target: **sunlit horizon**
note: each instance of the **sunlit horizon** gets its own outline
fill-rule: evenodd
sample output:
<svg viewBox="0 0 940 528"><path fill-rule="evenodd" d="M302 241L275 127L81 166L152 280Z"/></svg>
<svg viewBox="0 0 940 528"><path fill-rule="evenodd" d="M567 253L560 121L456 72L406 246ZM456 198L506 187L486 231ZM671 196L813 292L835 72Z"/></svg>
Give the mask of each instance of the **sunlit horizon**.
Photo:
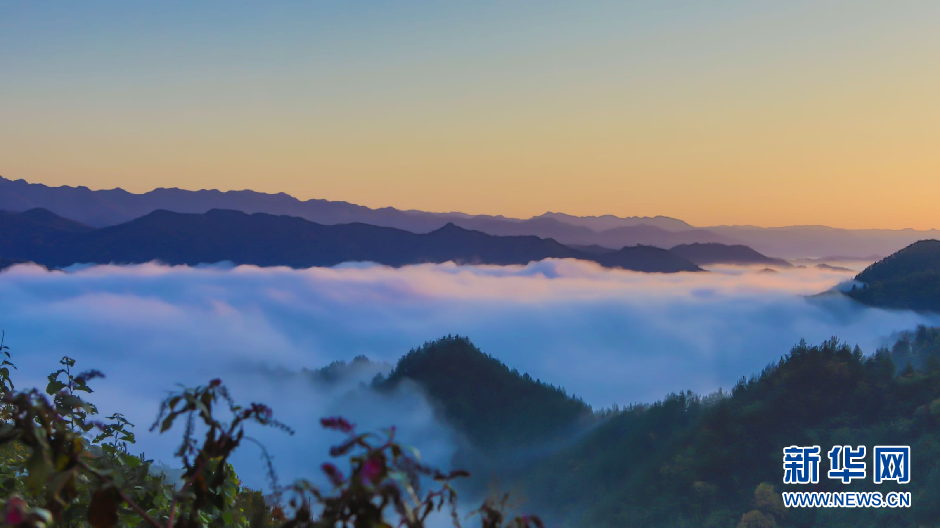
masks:
<svg viewBox="0 0 940 528"><path fill-rule="evenodd" d="M335 202L343 202L368 207L372 209L393 208L403 211L412 211L442 214L462 214L501 217L524 220L548 214L565 214L575 216L588 217L616 216L621 218L638 217L650 218L657 217L667 217L685 221L695 228L719 227L730 226L771 228L786 227L827 227L864 230L869 229L936 231L937 227L893 227L873 226L851 227L828 224L820 224L802 223L794 224L762 225L744 222L721 224L700 224L690 221L686 218L659 213L647 214L612 213L608 212L578 214L563 210L546 210L526 216L515 216L501 213L477 212L470 210L435 210L403 207L381 202L374 204L361 203L351 199L333 199L316 196L303 197L285 193L301 201L312 200L327 200ZM63 186L72 187L87 187L94 191L121 189L136 194L142 194L160 189L176 189L188 191L196 191L217 190L225 192L251 191L268 194L278 194L284 191L261 191L257 189L235 188L173 187L144 187L138 188L125 186L94 188L82 184L72 185L67 183L59 184L51 184L40 181L31 181L24 178L12 178L0 173L0 177L12 180L22 180L32 184L39 184L55 187Z"/></svg>
<svg viewBox="0 0 940 528"><path fill-rule="evenodd" d="M795 2L763 4L733 0L705 4L689 1L666 4L588 2L369 3L296 3L259 7L208 2L40 4L6 2L0 9L0 175L39 183L146 191L159 187L245 189L382 207L528 218L551 210L576 215L669 216L697 225L822 225L845 228L940 228L935 199L940 189L940 4L923 0L895 2Z"/></svg>

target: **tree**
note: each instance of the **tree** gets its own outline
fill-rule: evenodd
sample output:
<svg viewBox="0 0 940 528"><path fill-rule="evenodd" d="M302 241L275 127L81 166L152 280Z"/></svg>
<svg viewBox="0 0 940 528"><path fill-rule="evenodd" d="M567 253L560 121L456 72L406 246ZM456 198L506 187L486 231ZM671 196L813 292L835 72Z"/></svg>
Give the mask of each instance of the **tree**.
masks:
<svg viewBox="0 0 940 528"><path fill-rule="evenodd" d="M51 374L45 391L15 389L10 376L10 355L0 336L0 456L5 457L0 467L2 524L38 528L54 524L108 528L118 525L172 528L282 525L286 527L424 527L430 514L447 508L456 526L460 526L452 480L469 476L465 471L444 472L422 463L417 455L396 442L394 427L380 434L360 433L346 420L337 416L320 420L324 428L343 434L343 441L331 449L330 455L344 461L345 469L327 463L321 468L332 487L323 491L306 479L281 488L263 446L258 445L268 461L273 490L271 506L259 492L242 489L228 457L246 441L255 442L246 433L247 427L273 427L293 435L292 429L274 419L272 409L262 404L237 405L220 379L212 379L208 384L171 394L162 403L152 429L167 433L178 423L183 424L183 439L176 454L183 468L182 485L178 488L152 470L152 461L129 453L128 444L134 444L133 425L117 413L107 423L96 420L98 409L79 395L92 392L89 382L104 375L96 370L74 374L75 359L62 358L62 368ZM483 528L542 528L542 522L536 516L511 516L504 513L505 500L489 500L473 513ZM280 499L288 498L286 515Z"/></svg>

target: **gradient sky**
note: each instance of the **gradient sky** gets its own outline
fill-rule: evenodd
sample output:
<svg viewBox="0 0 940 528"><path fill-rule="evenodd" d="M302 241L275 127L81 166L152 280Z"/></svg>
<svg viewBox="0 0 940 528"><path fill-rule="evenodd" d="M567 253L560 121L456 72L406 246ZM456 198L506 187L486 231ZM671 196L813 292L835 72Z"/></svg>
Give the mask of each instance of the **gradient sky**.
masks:
<svg viewBox="0 0 940 528"><path fill-rule="evenodd" d="M527 216L551 210L576 214L671 215L698 225L745 223L762 225L825 224L842 227L940 228L940 1L644 1L404 2L340 0L328 2L0 2L0 176L37 182L144 191L157 187L251 189L380 206Z"/></svg>

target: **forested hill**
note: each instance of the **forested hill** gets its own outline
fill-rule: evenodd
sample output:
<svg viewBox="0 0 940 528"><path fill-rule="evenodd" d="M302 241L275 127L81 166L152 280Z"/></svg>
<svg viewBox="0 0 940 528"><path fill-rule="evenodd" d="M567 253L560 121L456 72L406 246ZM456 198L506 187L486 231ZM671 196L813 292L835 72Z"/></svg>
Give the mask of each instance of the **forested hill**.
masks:
<svg viewBox="0 0 940 528"><path fill-rule="evenodd" d="M864 284L845 293L855 299L866 304L888 308L928 311L940 311L940 240L921 240L873 264L857 275L856 280Z"/></svg>
<svg viewBox="0 0 940 528"><path fill-rule="evenodd" d="M95 229L64 219L44 210L31 210L26 212L0 214L0 257L32 261L50 267L62 267L77 263L139 263L157 260L171 264L200 264L230 261L239 264L300 267L331 266L345 262L366 261L393 266L448 262L507 265L523 264L548 258L572 258L596 262L607 267L650 272L702 271L698 266L664 249L640 246L602 255L590 254L547 239L530 236L494 236L449 224L431 233L418 234L398 229L361 224L322 225L296 217L213 209L203 215L157 211L123 224Z"/></svg>
<svg viewBox="0 0 940 528"><path fill-rule="evenodd" d="M551 441L570 433L589 422L592 416L590 406L561 389L531 378L528 374L522 374L481 351L466 337L448 336L413 349L401 358L387 378L377 382L376 386L381 389L392 388L406 380L418 383L440 407L445 418L467 437L476 448L489 453L505 449L517 449Z"/></svg>
<svg viewBox="0 0 940 528"><path fill-rule="evenodd" d="M856 276L858 280L869 283L888 281L919 273L940 273L940 240L923 240L910 245L891 255L871 265Z"/></svg>
<svg viewBox="0 0 940 528"><path fill-rule="evenodd" d="M478 449L470 456L458 453L457 465L471 469L479 483L495 483L526 499L525 508L542 513L553 526L608 528L628 526L653 527L899 527L938 526L940 518L940 392L940 329L922 327L902 334L894 345L869 355L834 338L816 346L802 342L758 375L742 379L731 390L702 397L688 392L673 393L655 404L595 412L573 395L513 370L477 348L467 338L450 336L422 345L402 357L387 378L379 377L372 386L384 391L406 382L415 382L439 408L443 417ZM782 485L782 448L792 445L867 445L910 445L917 470L909 485L875 484L869 479L848 486L825 477L829 462L823 455L818 486ZM913 509L784 509L780 491L911 491Z"/></svg>
<svg viewBox="0 0 940 528"><path fill-rule="evenodd" d="M575 445L505 476L508 487L525 490L525 496L560 525L617 528L625 526L660 527L898 527L937 526L940 522L940 410L940 332L924 329L914 333L921 337L908 341L908 354L926 368L898 371L887 348L867 358L861 351L833 339L815 347L802 342L756 377L740 381L729 394L717 394L704 398L688 393L671 394L661 402L615 412ZM829 463L824 455L820 468L821 480L817 486L782 485L782 448L791 445L846 445L910 445L917 472L909 485L873 484L870 479L847 486L825 478ZM783 509L780 491L818 491L911 491L913 509Z"/></svg>

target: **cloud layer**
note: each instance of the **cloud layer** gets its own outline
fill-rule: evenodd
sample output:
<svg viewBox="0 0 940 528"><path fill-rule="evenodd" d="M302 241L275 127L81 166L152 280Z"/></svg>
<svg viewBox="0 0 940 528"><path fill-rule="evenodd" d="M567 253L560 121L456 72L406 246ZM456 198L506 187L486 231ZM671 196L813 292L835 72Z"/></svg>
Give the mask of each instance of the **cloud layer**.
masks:
<svg viewBox="0 0 940 528"><path fill-rule="evenodd" d="M328 390L282 372L318 367L361 354L392 363L413 346L449 333L469 335L479 347L515 368L565 388L597 406L655 400L674 389L707 392L724 387L776 360L801 338L814 342L836 335L870 352L893 332L921 324L940 324L940 319L907 312L892 312L862 307L840 296L805 298L851 278L852 273L804 268L766 275L749 268L722 267L705 274L644 274L603 269L587 262L550 260L521 267L421 265L395 269L363 264L303 270L241 266L175 267L156 265L75 267L64 273L20 265L0 274L0 328L5 329L24 383L40 384L62 354L76 357L81 367L102 369L108 376L95 396L103 410L122 410L140 425L149 425L160 397L176 383L195 384L222 376L238 399L270 402L278 415L301 432L293 440L265 434L288 476L313 466L309 453L322 453L333 438L314 432L320 416L342 413L370 428L396 424L434 461L447 461L451 431L435 421L430 407L417 392L406 391L391 399L380 399L352 384ZM169 460L169 446L142 433L142 445L148 454Z"/></svg>

